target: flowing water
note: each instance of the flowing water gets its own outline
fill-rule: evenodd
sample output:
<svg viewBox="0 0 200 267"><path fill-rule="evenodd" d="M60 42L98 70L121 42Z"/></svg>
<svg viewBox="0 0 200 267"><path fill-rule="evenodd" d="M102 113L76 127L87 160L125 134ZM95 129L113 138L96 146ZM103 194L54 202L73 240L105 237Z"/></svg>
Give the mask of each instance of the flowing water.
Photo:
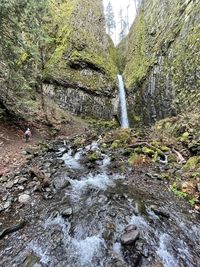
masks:
<svg viewBox="0 0 200 267"><path fill-rule="evenodd" d="M51 179L65 179L70 185L59 190L52 188L52 198L43 199L40 194L33 196L33 202L25 213L29 224L20 232L16 232L5 239L1 246L1 259L0 263L2 267L28 266L69 267L98 267L123 266L127 267L136 266L146 267L151 266L178 267L176 266L195 267L200 266L200 225L196 215L186 213L182 206L182 202L174 202L169 192L157 192L153 195L147 188L140 188L133 184L128 184L127 177L110 168L110 155L101 154L101 158L91 169L84 160L89 151L99 151L98 143L92 143L91 145L76 152L69 147L59 147L57 153L53 156L55 161L63 159L65 165L57 165L59 170ZM140 231L140 237L133 245L125 246L121 245L120 238L126 226L132 224ZM159 205L169 216L158 216L154 211L153 205ZM19 214L23 211L19 209Z"/></svg>
<svg viewBox="0 0 200 267"><path fill-rule="evenodd" d="M120 104L121 120L121 127L124 128L128 128L129 126L128 117L126 101L126 97L124 85L123 79L121 75L116 76L118 77L119 85L119 96Z"/></svg>

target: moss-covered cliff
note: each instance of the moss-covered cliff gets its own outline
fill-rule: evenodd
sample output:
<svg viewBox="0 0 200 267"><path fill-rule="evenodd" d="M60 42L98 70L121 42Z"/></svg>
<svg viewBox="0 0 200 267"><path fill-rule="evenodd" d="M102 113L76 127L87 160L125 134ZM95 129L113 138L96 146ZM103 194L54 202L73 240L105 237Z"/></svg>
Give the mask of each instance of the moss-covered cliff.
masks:
<svg viewBox="0 0 200 267"><path fill-rule="evenodd" d="M113 112L113 107L112 100L115 96L116 84L116 76L117 74L115 48L110 38L106 35L105 31L103 11L103 5L101 0L72 0L59 1L55 0L51 5L52 13L52 29L55 48L49 60L45 66L45 74L46 82L55 86L49 86L47 91L57 99L61 104L65 108L76 113L81 113L98 117L104 117L108 118L112 116ZM93 112L90 111L92 107Z"/></svg>
<svg viewBox="0 0 200 267"><path fill-rule="evenodd" d="M76 114L90 116L100 118L111 118L114 113L114 105L116 93L116 77L117 73L115 48L111 40L106 34L104 22L103 7L102 0L46 0L36 1L28 0L22 5L22 1L14 0L7 4L3 2L0 6L0 110L0 116L10 112L14 115L28 117L30 106L35 106L36 95L41 102L41 106L45 111L44 94L48 95L63 108Z"/></svg>
<svg viewBox="0 0 200 267"><path fill-rule="evenodd" d="M126 54L126 65L124 69L124 75L126 86L129 92L129 112L132 116L139 115L142 121L151 122L164 117L174 115L185 110L200 106L199 74L200 42L200 14L199 16L200 5L199 1L185 0L169 0L165 1L153 0L148 1L144 0L143 4L137 17L126 40L128 48ZM120 45L118 51L121 55Z"/></svg>

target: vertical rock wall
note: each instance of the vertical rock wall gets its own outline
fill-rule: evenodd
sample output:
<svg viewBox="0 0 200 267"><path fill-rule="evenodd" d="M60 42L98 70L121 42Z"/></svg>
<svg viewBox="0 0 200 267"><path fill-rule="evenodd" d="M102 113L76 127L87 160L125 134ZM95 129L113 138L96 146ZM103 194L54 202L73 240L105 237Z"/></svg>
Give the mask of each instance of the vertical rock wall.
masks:
<svg viewBox="0 0 200 267"><path fill-rule="evenodd" d="M103 11L103 4L101 0L66 0L62 1L54 0L52 4L52 31L55 42L53 51L51 56L45 67L45 72L46 80L44 88L46 93L53 97L62 107L77 114L110 119L116 111L113 104L115 100L117 89L116 77L117 73L115 49L111 39L106 35Z"/></svg>
<svg viewBox="0 0 200 267"><path fill-rule="evenodd" d="M200 87L199 89L200 74L199 70L200 62L200 2L196 0L168 0L164 1L156 0L144 0L142 6L129 35L125 41L127 45L123 44L126 48L126 65L124 71L124 77L129 96L128 98L130 118L143 121L149 123L168 116L172 116L189 109L193 109L200 106Z"/></svg>

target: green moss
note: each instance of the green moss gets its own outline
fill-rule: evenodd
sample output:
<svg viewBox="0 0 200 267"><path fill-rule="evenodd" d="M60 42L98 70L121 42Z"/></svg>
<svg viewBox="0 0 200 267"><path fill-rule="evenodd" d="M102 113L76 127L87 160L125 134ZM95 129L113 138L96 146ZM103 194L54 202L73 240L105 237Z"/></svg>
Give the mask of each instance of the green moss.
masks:
<svg viewBox="0 0 200 267"><path fill-rule="evenodd" d="M171 150L169 147L165 146L161 146L160 148L162 152L170 152Z"/></svg>
<svg viewBox="0 0 200 267"><path fill-rule="evenodd" d="M127 54L126 65L124 73L126 88L130 88L144 77L145 77L147 71L149 67L152 63L152 59L151 58L147 56L146 51L146 40L145 42L146 29L144 13L142 11L141 14L137 17L135 22L133 26L132 33L129 40L129 46Z"/></svg>
<svg viewBox="0 0 200 267"><path fill-rule="evenodd" d="M183 169L186 171L190 171L195 170L199 168L200 168L200 156L194 156L190 158L189 158L185 165L184 165Z"/></svg>
<svg viewBox="0 0 200 267"><path fill-rule="evenodd" d="M180 141L183 142L187 142L188 140L189 134L190 136L189 132L186 132L182 134L179 138Z"/></svg>
<svg viewBox="0 0 200 267"><path fill-rule="evenodd" d="M142 150L143 153L151 157L153 157L155 152L151 149L147 147L143 147Z"/></svg>
<svg viewBox="0 0 200 267"><path fill-rule="evenodd" d="M99 152L94 152L88 156L88 160L91 162L95 162L95 161L100 159L101 157L101 153Z"/></svg>
<svg viewBox="0 0 200 267"><path fill-rule="evenodd" d="M102 31L103 35L103 26L101 30L101 21L97 18L102 16L102 12L100 3L96 4L91 1L81 1L77 0L70 1L66 0L59 4L54 0L52 4L52 28L55 29L55 34L53 34L54 46L55 48L45 67L45 73L46 79L51 79L58 81L66 81L66 83L76 84L76 85L91 91L102 91L110 87L114 88L116 84L117 67L116 66L116 50L111 39L105 36L104 44L99 40L98 31ZM92 10L96 17L90 16L89 10ZM83 27L79 27L81 20L85 23ZM83 69L90 70L91 73L83 72ZM78 16L80 20L76 20ZM89 17L91 20L87 21Z"/></svg>

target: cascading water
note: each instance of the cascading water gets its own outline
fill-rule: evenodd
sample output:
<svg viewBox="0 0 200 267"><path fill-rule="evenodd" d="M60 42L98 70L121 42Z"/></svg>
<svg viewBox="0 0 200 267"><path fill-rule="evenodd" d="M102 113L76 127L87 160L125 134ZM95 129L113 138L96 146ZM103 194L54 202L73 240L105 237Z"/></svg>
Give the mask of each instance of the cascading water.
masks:
<svg viewBox="0 0 200 267"><path fill-rule="evenodd" d="M113 267L117 266L130 267L135 266L142 267L153 266L174 267L178 266L191 267L200 266L200 247L199 243L200 235L200 226L198 218L195 214L187 215L182 207L183 203L178 201L174 202L170 200L171 194L164 186L151 181L154 187L152 192L149 188L149 184L143 184L141 175L139 178L140 190L136 181L128 184L127 176L114 171L112 165L111 154L106 154L101 152L98 142L93 142L92 144L78 150L70 146L64 148L58 144L55 151L48 155L48 160L41 155L39 159L45 161L45 165L50 167L53 187L51 193L47 190L41 195L37 192L32 198L31 206L27 206L25 213L28 222L25 228L6 237L1 244L0 255L0 267L26 267L31 266L56 267ZM128 226L129 228L125 233L130 237L133 228L139 232L138 239L132 244L121 244L121 238ZM84 159L95 152L101 154L99 160L92 166ZM154 213L162 208L160 214Z"/></svg>
<svg viewBox="0 0 200 267"><path fill-rule="evenodd" d="M121 119L121 127L123 128L127 128L129 127L128 116L126 102L126 96L125 92L123 79L121 75L116 76L118 77L119 85L119 97L120 103Z"/></svg>

